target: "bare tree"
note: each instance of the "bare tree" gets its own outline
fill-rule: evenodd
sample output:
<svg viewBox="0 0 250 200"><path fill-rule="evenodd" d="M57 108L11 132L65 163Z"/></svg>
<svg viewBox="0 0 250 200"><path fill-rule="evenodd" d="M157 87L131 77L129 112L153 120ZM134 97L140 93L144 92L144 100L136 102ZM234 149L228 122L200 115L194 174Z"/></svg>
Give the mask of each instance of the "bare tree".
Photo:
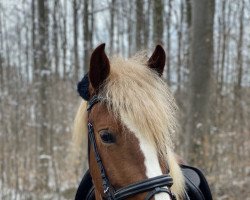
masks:
<svg viewBox="0 0 250 200"><path fill-rule="evenodd" d="M171 23L172 7L172 0L169 0L168 2L168 6L167 21L166 19L167 23L167 53L168 51L167 56L166 62L167 72L166 71L167 81L170 86L171 84L171 80L170 65L170 61L171 55L170 57L171 51L171 35L170 31L171 27Z"/></svg>
<svg viewBox="0 0 250 200"><path fill-rule="evenodd" d="M54 0L54 4L53 17L53 40L54 52L55 68L55 74L58 79L59 75L59 56L58 43L58 39L59 35L58 32L58 25L59 25L58 21L59 21L58 17L59 1L60 0Z"/></svg>
<svg viewBox="0 0 250 200"><path fill-rule="evenodd" d="M210 88L210 82L213 66L213 25L215 6L215 0L208 1L202 0L192 0L192 46L191 44L192 55L191 60L192 62L190 74L190 92L188 118L188 125L186 142L187 148L190 153L190 158L191 162L198 164L202 164L202 160L207 156L203 148L205 144L205 141L208 136L209 132L209 122L208 111Z"/></svg>
<svg viewBox="0 0 250 200"><path fill-rule="evenodd" d="M48 119L48 84L50 72L48 65L47 55L48 49L48 4L47 0L38 0L38 19L39 23L38 27L39 33L39 50L37 50L38 54L39 72L39 96L38 100L40 109L38 110L39 114L39 123L41 124L41 128L39 134L39 171L40 177L38 180L38 187L44 189L48 190L48 180L49 174L48 176L49 158L49 146L48 142L49 138Z"/></svg>
<svg viewBox="0 0 250 200"><path fill-rule="evenodd" d="M133 42L133 31L132 33L133 27L133 22L130 16L134 15L133 14L133 6L132 1L128 1L128 11L129 15L128 13L129 16L127 22L128 43L130 44L128 47L128 55L131 56L133 51L133 46L132 43L133 44L132 40Z"/></svg>
<svg viewBox="0 0 250 200"><path fill-rule="evenodd" d="M2 6L0 3L0 84L1 84L0 88L0 92L3 93L4 89L4 79L3 58L4 60L3 51L4 51L3 44L3 34L2 17ZM3 192L3 188L5 183L4 172L5 174L5 157L4 152L5 154L5 149L4 134L0 131L1 135L0 133L1 143L0 142L1 147L1 167L0 165L1 173L1 182L2 184L1 189ZM4 113L3 105L1 103L0 105L0 116L2 116ZM3 126L2 126L4 119L3 121L3 117L1 117L0 118L0 123L1 131L2 129L3 131ZM2 98L1 96L1 100L2 102Z"/></svg>
<svg viewBox="0 0 250 200"><path fill-rule="evenodd" d="M136 0L136 49L138 50L142 48L143 40L143 29L144 15L143 2L144 4L143 0Z"/></svg>
<svg viewBox="0 0 250 200"><path fill-rule="evenodd" d="M163 0L157 0L153 1L153 39L154 43L162 44L163 42L163 26L164 28L163 21L163 14L164 4Z"/></svg>
<svg viewBox="0 0 250 200"><path fill-rule="evenodd" d="M181 76L182 61L183 41L183 33L184 11L184 3L185 2L181 1L180 12L180 18L178 30L178 47L177 64L177 72L176 70L177 76L177 94L180 94L181 90L181 81L182 83Z"/></svg>
<svg viewBox="0 0 250 200"><path fill-rule="evenodd" d="M243 67L243 58L242 53L244 37L243 32L244 34L244 29L243 22L245 10L245 1L243 0L241 2L241 6L240 11L241 9L239 20L239 25L240 23L239 30L239 38L237 44L237 62L236 60L237 65L236 80L234 87L234 125L238 125L239 126L236 126L240 128L240 132L243 132L243 113L241 99L242 101L242 87Z"/></svg>
<svg viewBox="0 0 250 200"><path fill-rule="evenodd" d="M83 67L85 72L87 72L89 67L89 59L90 43L90 35L89 18L90 13L89 10L89 0L84 0L83 12L83 24L84 40L84 65Z"/></svg>
<svg viewBox="0 0 250 200"><path fill-rule="evenodd" d="M63 52L63 77L65 80L66 76L66 68L67 68L66 64L67 44L67 0L64 0L64 7L63 22L63 40L62 44Z"/></svg>
<svg viewBox="0 0 250 200"><path fill-rule="evenodd" d="M36 18L37 20L36 15L37 14L36 11L37 11L36 6L36 2L37 2L36 0L32 0L31 8L32 12L32 42L33 56L32 54L33 58L33 77L36 81L38 78L38 68L37 61L38 57L37 52L36 35L36 28L37 30L36 22Z"/></svg>
<svg viewBox="0 0 250 200"><path fill-rule="evenodd" d="M144 15L143 30L144 30L143 37L144 41L143 39L143 47L147 49L148 47L149 42L150 30L150 23L151 13L152 9L151 8L152 4L150 0L146 1L145 2Z"/></svg>
<svg viewBox="0 0 250 200"><path fill-rule="evenodd" d="M115 8L116 0L111 0L110 11L110 30L109 28L110 32L110 53L113 54L114 50L114 39L115 23Z"/></svg>
<svg viewBox="0 0 250 200"><path fill-rule="evenodd" d="M79 74L79 54L78 41L79 43L78 38L78 16L79 4L78 0L74 0L73 3L73 18L74 34L74 79L77 80L78 80Z"/></svg>

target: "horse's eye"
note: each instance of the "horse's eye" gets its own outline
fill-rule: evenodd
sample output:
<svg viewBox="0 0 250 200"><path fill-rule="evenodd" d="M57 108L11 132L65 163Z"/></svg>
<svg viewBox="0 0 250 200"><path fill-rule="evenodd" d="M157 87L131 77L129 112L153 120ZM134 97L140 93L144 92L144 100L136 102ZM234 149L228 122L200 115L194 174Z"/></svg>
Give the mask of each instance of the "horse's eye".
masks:
<svg viewBox="0 0 250 200"><path fill-rule="evenodd" d="M102 131L100 134L100 136L103 142L106 143L110 144L115 142L115 138L113 134L109 132L108 133L105 129L105 131Z"/></svg>

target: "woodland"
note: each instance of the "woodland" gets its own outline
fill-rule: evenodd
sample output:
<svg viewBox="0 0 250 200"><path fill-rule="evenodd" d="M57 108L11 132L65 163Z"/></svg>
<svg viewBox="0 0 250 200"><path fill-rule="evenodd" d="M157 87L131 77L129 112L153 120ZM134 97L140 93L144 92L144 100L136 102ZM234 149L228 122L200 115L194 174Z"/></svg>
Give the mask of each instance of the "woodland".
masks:
<svg viewBox="0 0 250 200"><path fill-rule="evenodd" d="M166 67L163 75L175 97L179 108L179 120L180 126L175 139L175 150L186 162L203 170L216 200L250 200L250 65L250 1L244 0L99 0L0 0L0 199L5 200L62 200L73 199L78 185L87 168L86 141L80 152L75 153L72 138L72 126L76 112L81 100L76 90L77 83L88 70L91 52L98 44L106 43L106 51L109 56L119 54L126 58L132 56L138 51L147 51L149 56L157 44L161 44L167 52Z"/></svg>

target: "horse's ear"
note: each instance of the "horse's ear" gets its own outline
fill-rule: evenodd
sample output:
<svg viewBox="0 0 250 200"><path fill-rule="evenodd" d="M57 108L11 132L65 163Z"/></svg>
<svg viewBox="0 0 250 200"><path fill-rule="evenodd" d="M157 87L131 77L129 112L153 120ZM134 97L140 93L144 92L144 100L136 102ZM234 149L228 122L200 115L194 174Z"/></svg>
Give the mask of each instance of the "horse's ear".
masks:
<svg viewBox="0 0 250 200"><path fill-rule="evenodd" d="M97 91L99 88L103 83L108 76L110 72L110 67L109 60L104 50L105 48L105 43L104 43L100 45L93 51L90 61L89 78L90 82L92 87L93 87L94 91Z"/></svg>
<svg viewBox="0 0 250 200"><path fill-rule="evenodd" d="M165 64L166 56L165 52L162 46L161 45L157 45L151 57L149 58L148 63L147 63L150 68L156 71L159 75L160 76L162 76L164 69Z"/></svg>

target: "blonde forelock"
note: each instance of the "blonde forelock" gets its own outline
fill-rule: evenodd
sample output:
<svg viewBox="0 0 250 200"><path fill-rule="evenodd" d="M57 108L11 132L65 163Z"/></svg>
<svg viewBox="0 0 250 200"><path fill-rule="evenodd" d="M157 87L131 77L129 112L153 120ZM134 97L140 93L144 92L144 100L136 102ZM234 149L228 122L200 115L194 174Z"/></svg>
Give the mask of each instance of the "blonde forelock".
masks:
<svg viewBox="0 0 250 200"><path fill-rule="evenodd" d="M145 58L144 54L140 54L140 55L127 60L120 57L115 57L111 59L111 69L110 74L104 85L103 89L100 91L100 95L107 104L109 109L128 127L134 127L150 141L158 150L158 154L166 158L167 147L173 147L172 138L173 138L173 134L177 126L176 119L176 113L177 107L173 97L169 90L167 85L162 78L158 76L158 74L146 66Z"/></svg>

